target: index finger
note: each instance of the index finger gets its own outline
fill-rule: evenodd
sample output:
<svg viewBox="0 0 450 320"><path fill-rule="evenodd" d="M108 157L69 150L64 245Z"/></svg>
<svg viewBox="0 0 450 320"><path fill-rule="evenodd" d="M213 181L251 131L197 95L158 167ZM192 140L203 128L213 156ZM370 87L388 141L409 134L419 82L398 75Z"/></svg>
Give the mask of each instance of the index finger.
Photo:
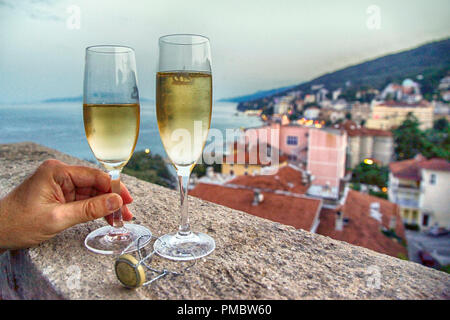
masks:
<svg viewBox="0 0 450 320"><path fill-rule="evenodd" d="M110 188L111 180L108 174L98 169L94 168L87 167L81 166L65 166L64 169L70 177L74 185L78 188L82 188L91 187L96 189L101 192L107 192Z"/></svg>

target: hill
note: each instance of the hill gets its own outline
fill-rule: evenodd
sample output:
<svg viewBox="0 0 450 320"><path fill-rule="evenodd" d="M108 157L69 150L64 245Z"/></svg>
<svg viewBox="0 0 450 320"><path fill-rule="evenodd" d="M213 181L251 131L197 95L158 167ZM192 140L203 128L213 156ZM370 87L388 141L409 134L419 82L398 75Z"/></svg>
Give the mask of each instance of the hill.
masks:
<svg viewBox="0 0 450 320"><path fill-rule="evenodd" d="M290 91L299 90L306 93L310 91L312 85L324 85L327 90L335 90L339 88L356 90L368 88L382 89L387 84L391 82L400 82L406 78L411 78L415 79L419 75L423 76L422 80L419 80L424 94L431 93L437 86L440 79L447 74L450 69L450 38L443 40L429 43L410 50L391 54L355 65L330 73L325 74L310 81L273 93L253 99L240 101L240 109L252 109L261 107L261 104L271 98L283 95Z"/></svg>
<svg viewBox="0 0 450 320"><path fill-rule="evenodd" d="M220 99L219 101L224 102L242 102L254 100L276 94L280 92L284 92L297 86L295 85L293 86L287 86L275 89L260 91L259 91L255 93L236 97Z"/></svg>

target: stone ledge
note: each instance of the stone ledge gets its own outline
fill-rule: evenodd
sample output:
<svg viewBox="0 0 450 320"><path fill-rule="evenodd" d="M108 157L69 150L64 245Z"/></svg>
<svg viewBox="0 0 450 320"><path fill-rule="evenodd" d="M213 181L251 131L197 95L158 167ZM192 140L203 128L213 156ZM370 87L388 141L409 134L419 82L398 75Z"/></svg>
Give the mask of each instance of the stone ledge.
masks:
<svg viewBox="0 0 450 320"><path fill-rule="evenodd" d="M131 290L123 288L116 279L113 270L113 258L93 254L84 248L83 240L90 231L105 223L98 221L72 227L51 240L31 249L7 252L0 256L0 298L7 299L223 299L450 299L450 275L410 262L401 260L366 249L259 218L248 214L190 197L191 222L194 229L208 233L215 238L217 247L213 254L200 260L194 268L183 276L163 278L147 287ZM134 198L131 209L137 218L136 222L148 226L154 234L160 235L178 228L178 193L125 175L123 179ZM33 143L0 145L0 198L7 193L28 175L45 159L55 158L71 164L94 165ZM373 270L380 270L379 289L369 285ZM153 262L156 267L167 266L167 261L157 257Z"/></svg>

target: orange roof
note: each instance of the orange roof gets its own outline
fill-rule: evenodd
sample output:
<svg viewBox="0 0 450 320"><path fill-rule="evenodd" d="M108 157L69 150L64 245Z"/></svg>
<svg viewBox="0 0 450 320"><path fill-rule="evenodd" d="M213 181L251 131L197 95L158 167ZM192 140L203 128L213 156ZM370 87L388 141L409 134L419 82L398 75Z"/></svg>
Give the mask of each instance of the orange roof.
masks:
<svg viewBox="0 0 450 320"><path fill-rule="evenodd" d="M397 205L386 200L358 192L353 190L349 190L345 204L339 209L345 218L349 219L348 223L343 226L343 231L335 231L336 212L339 210L322 209L320 217L320 222L317 233L339 240L343 241L396 257L401 253L406 255L407 251L405 247L392 238L385 235L380 231L380 222L370 216L370 204L374 202L380 203L380 211L382 214L382 225L388 229L391 217L396 217L396 226L395 231L398 236L405 240L405 233L402 220L399 214Z"/></svg>
<svg viewBox="0 0 450 320"><path fill-rule="evenodd" d="M263 190L267 189L272 190L281 190L299 194L305 194L309 186L310 185L302 185L302 177L303 175L301 171L290 166L291 165L286 165L279 168L276 174L272 175L240 176L228 182L229 184L240 185L249 187L258 188Z"/></svg>
<svg viewBox="0 0 450 320"><path fill-rule="evenodd" d="M227 186L216 185L200 183L194 189L190 191L191 195L207 201L213 202L227 207L246 212L250 214L284 224L310 231L321 207L321 200L276 194L272 192L261 192L265 198L261 203L255 206L252 204L254 197L254 193L252 189L244 188L234 188Z"/></svg>
<svg viewBox="0 0 450 320"><path fill-rule="evenodd" d="M450 162L444 159L438 158L431 158L433 159L421 161L419 165L422 169L426 169L438 171L450 171Z"/></svg>
<svg viewBox="0 0 450 320"><path fill-rule="evenodd" d="M450 164L447 160L438 158L434 158L427 160L422 156L419 155L412 159L389 163L389 168L393 175L399 178L410 180L419 181L421 180L421 169L425 169L439 171L450 171Z"/></svg>
<svg viewBox="0 0 450 320"><path fill-rule="evenodd" d="M355 122L351 120L347 120L344 122L336 125L335 128L341 129L345 130L350 137L357 136L392 136L392 133L390 131L375 129L370 129L359 125Z"/></svg>
<svg viewBox="0 0 450 320"><path fill-rule="evenodd" d="M424 100L421 101L416 103L409 103L402 101L386 100L388 101L381 102L375 106L379 106L398 107L431 107L432 105L428 101Z"/></svg>

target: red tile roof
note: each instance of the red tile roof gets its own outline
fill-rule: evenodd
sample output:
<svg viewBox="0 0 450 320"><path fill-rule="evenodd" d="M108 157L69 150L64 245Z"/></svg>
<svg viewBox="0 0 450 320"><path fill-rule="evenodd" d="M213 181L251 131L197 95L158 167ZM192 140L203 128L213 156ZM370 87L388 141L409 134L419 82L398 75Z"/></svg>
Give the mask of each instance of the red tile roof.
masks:
<svg viewBox="0 0 450 320"><path fill-rule="evenodd" d="M345 204L339 209L342 213L344 217L349 219L348 223L344 226L342 231L335 231L336 212L339 210L322 209L320 217L320 222L317 233L339 240L343 241L396 257L400 254L407 254L406 248L394 239L383 234L380 230L380 222L370 216L370 204L374 202L380 203L380 211L382 214L382 225L388 229L391 217L396 217L396 226L395 231L398 236L405 240L405 233L401 217L400 217L397 205L386 200L358 192L353 190L349 190Z"/></svg>
<svg viewBox="0 0 450 320"><path fill-rule="evenodd" d="M395 162L390 163L389 166L390 170L395 177L409 180L420 181L421 179L421 169L425 169L439 171L450 171L450 162L444 159L435 158L428 160L421 156L411 159Z"/></svg>
<svg viewBox="0 0 450 320"><path fill-rule="evenodd" d="M359 125L355 122L350 120L346 120L345 122L338 124L334 127L345 130L350 137L357 136L392 136L392 133L390 131L375 129L370 129Z"/></svg>
<svg viewBox="0 0 450 320"><path fill-rule="evenodd" d="M264 199L260 204L253 206L254 193L252 189L240 188L239 189L226 186L199 183L190 193L192 196L238 210L243 211L256 216L284 224L310 231L321 207L321 200L276 194L271 192L262 192Z"/></svg>
<svg viewBox="0 0 450 320"><path fill-rule="evenodd" d="M309 186L310 185L302 185L302 177L303 175L301 171L290 166L291 165L286 165L279 168L277 172L273 175L240 176L228 182L229 184L238 185L262 189L281 190L301 194L305 194Z"/></svg>
<svg viewBox="0 0 450 320"><path fill-rule="evenodd" d="M379 106L398 107L432 107L432 104L425 100L423 100L417 103L409 103L401 101L388 100L388 101L381 102L375 106Z"/></svg>
<svg viewBox="0 0 450 320"><path fill-rule="evenodd" d="M423 161L419 164L422 169L425 169L439 171L450 171L450 162L444 159L437 158L433 158L433 159Z"/></svg>

